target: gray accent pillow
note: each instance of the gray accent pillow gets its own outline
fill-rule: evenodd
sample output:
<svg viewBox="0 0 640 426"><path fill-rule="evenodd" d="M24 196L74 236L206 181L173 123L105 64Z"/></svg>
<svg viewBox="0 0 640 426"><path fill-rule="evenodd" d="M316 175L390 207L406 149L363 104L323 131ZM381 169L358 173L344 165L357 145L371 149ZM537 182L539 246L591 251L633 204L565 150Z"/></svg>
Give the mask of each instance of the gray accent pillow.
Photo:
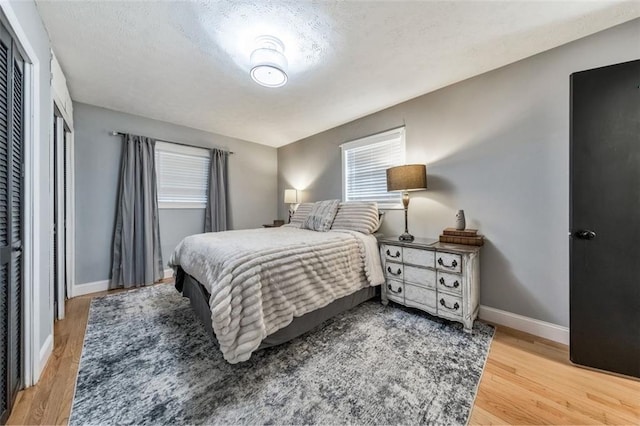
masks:
<svg viewBox="0 0 640 426"><path fill-rule="evenodd" d="M376 202L365 202L353 201L351 202L344 202L340 203L336 216L331 229L336 230L351 230L367 234L374 233L379 227L381 223Z"/></svg>
<svg viewBox="0 0 640 426"><path fill-rule="evenodd" d="M300 228L306 219L314 204L315 203L300 203L291 218L290 224L284 226Z"/></svg>
<svg viewBox="0 0 640 426"><path fill-rule="evenodd" d="M313 207L301 227L302 228L322 232L328 231L331 227L337 212L339 204L339 200L327 200L314 203Z"/></svg>

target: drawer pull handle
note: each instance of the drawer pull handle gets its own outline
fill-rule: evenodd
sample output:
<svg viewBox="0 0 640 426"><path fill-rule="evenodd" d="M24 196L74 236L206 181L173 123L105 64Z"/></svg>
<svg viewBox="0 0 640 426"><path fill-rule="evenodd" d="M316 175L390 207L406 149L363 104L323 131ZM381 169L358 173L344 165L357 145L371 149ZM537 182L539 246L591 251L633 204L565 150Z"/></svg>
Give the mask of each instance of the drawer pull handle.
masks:
<svg viewBox="0 0 640 426"><path fill-rule="evenodd" d="M393 258L399 258L400 256L400 252L398 251L396 251L395 255L392 255L389 249L387 249L386 252L387 256Z"/></svg>
<svg viewBox="0 0 640 426"><path fill-rule="evenodd" d="M454 259L451 263L451 265L445 265L443 260L441 259L443 258L438 258L438 264L444 267L449 268L456 268L458 264L456 260Z"/></svg>
<svg viewBox="0 0 640 426"><path fill-rule="evenodd" d="M388 289L394 293L400 294L402 291L402 287L399 287L397 291L394 291L391 284L389 284L388 287Z"/></svg>
<svg viewBox="0 0 640 426"><path fill-rule="evenodd" d="M399 267L397 271L395 274L392 270L390 266L389 267L388 265L387 270L390 274L398 276L401 275L401 271L402 272L400 268Z"/></svg>
<svg viewBox="0 0 640 426"><path fill-rule="evenodd" d="M454 283L450 286L446 284L444 279L442 276L439 281L442 286L449 288L458 288L460 284L458 280L454 281Z"/></svg>
<svg viewBox="0 0 640 426"><path fill-rule="evenodd" d="M459 308L460 307L458 303L456 301L453 306L454 307L447 306L447 305L444 299L441 298L440 300L440 304L444 307L450 310L457 311Z"/></svg>

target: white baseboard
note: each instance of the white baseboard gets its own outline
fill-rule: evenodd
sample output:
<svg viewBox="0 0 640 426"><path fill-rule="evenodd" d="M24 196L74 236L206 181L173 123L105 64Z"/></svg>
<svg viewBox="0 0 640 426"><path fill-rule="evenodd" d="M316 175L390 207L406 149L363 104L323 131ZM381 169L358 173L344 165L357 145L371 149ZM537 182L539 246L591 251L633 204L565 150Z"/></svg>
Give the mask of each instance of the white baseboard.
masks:
<svg viewBox="0 0 640 426"><path fill-rule="evenodd" d="M518 330L567 345L569 344L569 329L566 327L531 318L494 308L481 305L479 312L479 318L500 325L506 326Z"/></svg>
<svg viewBox="0 0 640 426"><path fill-rule="evenodd" d="M77 284L72 287L72 292L71 297L76 297L88 294L100 292L108 290L110 281L108 280L101 280L103 281L98 281L81 284Z"/></svg>
<svg viewBox="0 0 640 426"><path fill-rule="evenodd" d="M98 281L81 284L76 284L72 289L72 293L71 297L76 297L89 294L105 291L109 289L110 280L101 280L103 281ZM172 278L174 272L172 268L168 268L163 271L163 279Z"/></svg>
<svg viewBox="0 0 640 426"><path fill-rule="evenodd" d="M35 369L33 379L33 383L36 383L39 379L45 367L47 362L53 351L53 336L51 333L46 339L39 351L38 362Z"/></svg>

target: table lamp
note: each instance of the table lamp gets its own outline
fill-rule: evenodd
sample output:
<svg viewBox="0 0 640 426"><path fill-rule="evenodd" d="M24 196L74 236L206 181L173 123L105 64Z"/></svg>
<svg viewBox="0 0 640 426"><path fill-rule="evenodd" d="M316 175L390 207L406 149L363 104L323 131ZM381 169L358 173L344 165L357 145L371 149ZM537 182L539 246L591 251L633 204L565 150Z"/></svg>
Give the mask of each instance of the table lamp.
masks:
<svg viewBox="0 0 640 426"><path fill-rule="evenodd" d="M409 191L425 190L427 188L426 165L417 164L399 166L390 168L386 170L387 182L387 191L402 191L403 196L402 200L404 208L405 224L405 231L398 239L402 241L414 241L414 236L408 233L408 219Z"/></svg>
<svg viewBox="0 0 640 426"><path fill-rule="evenodd" d="M295 211L295 206L299 203L298 196L298 191L295 189L285 189L284 194L284 202L289 204L289 216L288 223L292 222L291 221L291 217Z"/></svg>

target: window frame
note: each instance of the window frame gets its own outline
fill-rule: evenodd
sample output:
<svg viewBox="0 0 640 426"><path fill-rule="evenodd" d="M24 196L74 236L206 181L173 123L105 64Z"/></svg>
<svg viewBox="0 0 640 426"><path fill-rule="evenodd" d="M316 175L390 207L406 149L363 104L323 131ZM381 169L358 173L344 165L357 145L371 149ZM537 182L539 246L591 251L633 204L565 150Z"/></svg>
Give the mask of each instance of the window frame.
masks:
<svg viewBox="0 0 640 426"><path fill-rule="evenodd" d="M341 150L342 176L342 201L348 201L347 196L347 151L352 149L364 147L364 146L376 144L398 138L400 139L400 147L401 151L399 163L388 167L400 166L406 163L406 129L404 125L395 128L346 142L340 145ZM377 200L369 200L376 201L380 210L388 210L403 209L402 198L402 194L398 191L397 201L391 202L381 202Z"/></svg>
<svg viewBox="0 0 640 426"><path fill-rule="evenodd" d="M206 189L205 192L205 200L201 202L169 201L160 201L160 176L161 172L158 161L158 152L167 152L195 157L208 158L206 169L207 173L210 167L211 153L209 149L189 146L179 144L160 140L156 140L154 151L154 155L156 162L156 186L158 205L158 209L206 209ZM208 188L208 177L206 177L206 185Z"/></svg>

